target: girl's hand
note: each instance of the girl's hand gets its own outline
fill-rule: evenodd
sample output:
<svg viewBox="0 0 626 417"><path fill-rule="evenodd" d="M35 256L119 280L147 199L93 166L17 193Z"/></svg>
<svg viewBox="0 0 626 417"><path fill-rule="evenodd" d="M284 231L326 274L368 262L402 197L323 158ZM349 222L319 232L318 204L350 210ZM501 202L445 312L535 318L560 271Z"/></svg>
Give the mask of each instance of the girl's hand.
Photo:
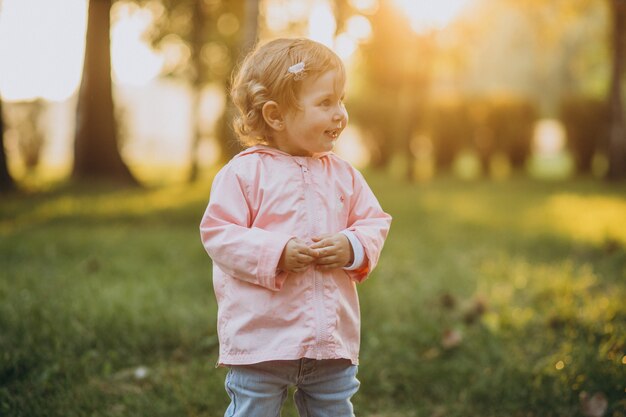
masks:
<svg viewBox="0 0 626 417"><path fill-rule="evenodd" d="M315 243L310 248L316 250L317 254L316 267L321 270L327 270L345 267L353 262L354 256L352 247L347 237L341 233L335 234L327 234L311 238Z"/></svg>
<svg viewBox="0 0 626 417"><path fill-rule="evenodd" d="M316 251L307 246L305 242L297 238L293 238L288 241L282 253L278 264L278 268L284 271L300 273L298 272L304 272L315 259Z"/></svg>

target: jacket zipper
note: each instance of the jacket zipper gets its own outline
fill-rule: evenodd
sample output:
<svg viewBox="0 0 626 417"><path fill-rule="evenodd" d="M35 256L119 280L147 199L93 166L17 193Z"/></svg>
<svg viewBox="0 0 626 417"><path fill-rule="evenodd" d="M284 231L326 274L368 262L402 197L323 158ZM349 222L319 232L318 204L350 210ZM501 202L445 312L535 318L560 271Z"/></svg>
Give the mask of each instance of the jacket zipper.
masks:
<svg viewBox="0 0 626 417"><path fill-rule="evenodd" d="M322 279L317 270L313 269L314 287L314 295L313 300L315 308L316 320L316 359L320 360L324 357L321 347L326 338L325 331L325 322L323 310L324 297L323 296L323 284ZM311 195L309 189L311 185L310 176L310 171L308 167L303 164L300 165L304 182L304 191L307 213L307 217L309 228L309 233L313 236L317 235L316 224L313 220L316 212L311 201Z"/></svg>

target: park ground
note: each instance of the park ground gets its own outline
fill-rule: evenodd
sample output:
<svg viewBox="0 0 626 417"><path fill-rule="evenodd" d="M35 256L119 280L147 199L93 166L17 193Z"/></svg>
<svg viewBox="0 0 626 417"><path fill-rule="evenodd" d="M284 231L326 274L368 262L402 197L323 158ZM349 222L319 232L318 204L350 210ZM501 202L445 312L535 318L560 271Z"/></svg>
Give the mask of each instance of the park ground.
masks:
<svg viewBox="0 0 626 417"><path fill-rule="evenodd" d="M362 313L361 390L354 399L357 415L373 417L570 416L626 416L626 187L591 180L543 181L514 177L505 181L464 181L445 177L423 184L408 184L371 172L367 178L394 222L378 268L359 288ZM205 416L221 416L228 402L223 386L225 369L213 367L217 357L216 306L212 291L210 260L200 244L198 224L209 196L210 180L195 184L142 189L73 185L0 198L0 416ZM296 416L293 405L288 402L283 416Z"/></svg>

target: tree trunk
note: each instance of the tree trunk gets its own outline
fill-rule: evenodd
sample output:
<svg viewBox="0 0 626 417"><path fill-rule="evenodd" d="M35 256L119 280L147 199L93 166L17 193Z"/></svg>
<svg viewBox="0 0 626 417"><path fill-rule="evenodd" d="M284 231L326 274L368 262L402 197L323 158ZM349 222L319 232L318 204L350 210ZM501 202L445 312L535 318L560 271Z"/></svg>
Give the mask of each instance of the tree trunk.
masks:
<svg viewBox="0 0 626 417"><path fill-rule="evenodd" d="M0 193L9 192L15 190L16 186L14 181L8 169L5 149L4 144L4 126L2 112L2 103L0 99Z"/></svg>
<svg viewBox="0 0 626 417"><path fill-rule="evenodd" d="M110 12L112 0L89 0L88 22L83 76L78 99L75 141L74 148L74 163L72 176L77 179L97 179L112 180L128 184L137 184L137 182L123 161L118 148L117 131L112 94L110 44Z"/></svg>
<svg viewBox="0 0 626 417"><path fill-rule="evenodd" d="M613 55L611 85L609 91L610 126L609 127L609 169L607 175L608 180L621 180L626 179L626 125L625 123L621 92L621 83L624 67L624 54L626 30L626 0L610 0L613 20L612 45L612 51Z"/></svg>
<svg viewBox="0 0 626 417"><path fill-rule="evenodd" d="M200 126L200 114L202 91L202 86L194 83L191 94L191 100L192 102L190 111L191 111L190 119L192 124L192 137L190 149L190 165L189 169L188 182L193 182L198 179L199 169L198 153L202 136Z"/></svg>
<svg viewBox="0 0 626 417"><path fill-rule="evenodd" d="M258 34L259 0L245 0L244 21L244 33L241 51L245 56L255 45L257 40Z"/></svg>
<svg viewBox="0 0 626 417"><path fill-rule="evenodd" d="M232 127L232 123L237 111L229 95L231 86L230 79L226 79L223 88L227 95L226 103L224 107L223 113L217 123L217 130L216 135L221 154L220 159L222 163L226 162L241 150L241 146ZM244 7L244 31L239 49L233 53L233 59L236 64L246 56L254 47L257 41L258 33L259 0L245 0Z"/></svg>
<svg viewBox="0 0 626 417"><path fill-rule="evenodd" d="M203 82L202 84L202 73L203 69L202 62L203 32L206 19L202 1L195 1L192 19L191 38L191 62L193 69L191 84L192 92L191 114L190 121L192 125L192 137L190 151L190 166L188 180L190 182L197 180L199 171L198 152L202 136L200 126L200 112Z"/></svg>

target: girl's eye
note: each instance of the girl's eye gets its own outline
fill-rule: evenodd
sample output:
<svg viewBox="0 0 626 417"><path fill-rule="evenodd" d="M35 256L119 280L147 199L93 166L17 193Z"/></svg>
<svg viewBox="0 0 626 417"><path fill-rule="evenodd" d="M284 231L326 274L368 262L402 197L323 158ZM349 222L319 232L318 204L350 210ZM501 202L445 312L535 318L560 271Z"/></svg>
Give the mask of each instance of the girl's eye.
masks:
<svg viewBox="0 0 626 417"><path fill-rule="evenodd" d="M326 99L327 100L324 100L321 104L324 106L329 106L330 104L330 100Z"/></svg>

